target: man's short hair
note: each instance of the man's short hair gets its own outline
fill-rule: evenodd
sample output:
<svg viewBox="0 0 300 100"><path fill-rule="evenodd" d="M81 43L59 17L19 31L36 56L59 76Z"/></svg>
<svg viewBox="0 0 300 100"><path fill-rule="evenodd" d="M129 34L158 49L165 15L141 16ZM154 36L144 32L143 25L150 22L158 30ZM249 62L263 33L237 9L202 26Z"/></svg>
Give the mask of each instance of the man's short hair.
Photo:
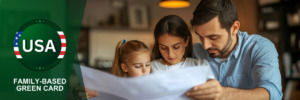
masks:
<svg viewBox="0 0 300 100"><path fill-rule="evenodd" d="M191 21L191 24L192 26L205 24L206 23L215 17L218 16L222 28L225 28L229 33L230 31L230 29L234 22L237 21L238 15L237 17L237 12L236 8L234 4L231 0L201 0L201 1L198 5L193 13L193 17Z"/></svg>

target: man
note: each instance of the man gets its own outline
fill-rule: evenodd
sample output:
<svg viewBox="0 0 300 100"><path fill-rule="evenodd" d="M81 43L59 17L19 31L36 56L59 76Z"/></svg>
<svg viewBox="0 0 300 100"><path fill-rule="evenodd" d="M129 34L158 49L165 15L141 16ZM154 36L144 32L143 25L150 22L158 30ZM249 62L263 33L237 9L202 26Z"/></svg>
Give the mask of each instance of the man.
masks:
<svg viewBox="0 0 300 100"><path fill-rule="evenodd" d="M193 13L193 18L191 23L195 30L195 32L199 37L202 43L195 44L193 54L195 58L202 59L206 59L210 64L217 80L209 80L205 83L199 86L195 86L192 90L187 92L186 95L194 99L202 99L200 100L211 99L240 100L251 99L255 100L266 99L277 100L282 99L281 75L280 74L278 62L278 54L273 43L267 39L258 35L248 35L247 32L243 32L239 31L240 24L237 20L237 12L235 6L231 0L201 0L201 1Z"/></svg>

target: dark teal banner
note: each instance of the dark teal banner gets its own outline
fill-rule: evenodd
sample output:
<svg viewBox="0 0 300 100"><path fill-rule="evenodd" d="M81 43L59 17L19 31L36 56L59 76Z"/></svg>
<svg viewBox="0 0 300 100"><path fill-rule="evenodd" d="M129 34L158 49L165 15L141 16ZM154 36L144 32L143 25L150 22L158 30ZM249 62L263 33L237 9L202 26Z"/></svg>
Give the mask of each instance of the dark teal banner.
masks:
<svg viewBox="0 0 300 100"><path fill-rule="evenodd" d="M77 42L81 26L86 0L0 0L0 67L1 65L0 74L0 99L4 100L77 100L86 99L84 92L83 82L80 73L76 50ZM77 77L74 73L80 74Z"/></svg>

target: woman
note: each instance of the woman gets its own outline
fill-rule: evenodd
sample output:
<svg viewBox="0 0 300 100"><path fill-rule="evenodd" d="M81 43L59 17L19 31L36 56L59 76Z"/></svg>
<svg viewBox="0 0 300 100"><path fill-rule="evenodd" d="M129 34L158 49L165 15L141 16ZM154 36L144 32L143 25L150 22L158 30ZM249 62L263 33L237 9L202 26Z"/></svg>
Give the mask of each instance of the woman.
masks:
<svg viewBox="0 0 300 100"><path fill-rule="evenodd" d="M155 43L152 52L152 59L155 59L151 62L152 72L171 70L176 70L188 67L195 67L200 66L209 67L209 65L207 61L203 59L199 59L201 60L191 58L192 48L192 36L190 32L186 23L179 16L173 15L168 15L170 16L166 16L159 21L156 26L154 31L154 35ZM209 78L214 79L214 76L211 70L210 71Z"/></svg>

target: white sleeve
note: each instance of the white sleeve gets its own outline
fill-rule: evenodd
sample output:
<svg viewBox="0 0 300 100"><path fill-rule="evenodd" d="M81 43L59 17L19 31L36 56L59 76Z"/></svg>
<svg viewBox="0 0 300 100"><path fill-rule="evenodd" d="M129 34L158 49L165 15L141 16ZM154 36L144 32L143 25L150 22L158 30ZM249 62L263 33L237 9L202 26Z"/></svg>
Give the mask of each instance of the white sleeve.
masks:
<svg viewBox="0 0 300 100"><path fill-rule="evenodd" d="M151 73L152 73L157 71L156 67L153 66L155 66L154 62L151 62Z"/></svg>
<svg viewBox="0 0 300 100"><path fill-rule="evenodd" d="M208 79L215 79L215 78L210 65L207 60L203 59L200 59L198 60L199 64L198 62L199 66L206 67L208 67L209 70L207 71L210 71L206 73L208 73Z"/></svg>
<svg viewBox="0 0 300 100"><path fill-rule="evenodd" d="M150 65L151 63L151 73L159 71L158 67L156 63L158 62L156 61L151 61Z"/></svg>

